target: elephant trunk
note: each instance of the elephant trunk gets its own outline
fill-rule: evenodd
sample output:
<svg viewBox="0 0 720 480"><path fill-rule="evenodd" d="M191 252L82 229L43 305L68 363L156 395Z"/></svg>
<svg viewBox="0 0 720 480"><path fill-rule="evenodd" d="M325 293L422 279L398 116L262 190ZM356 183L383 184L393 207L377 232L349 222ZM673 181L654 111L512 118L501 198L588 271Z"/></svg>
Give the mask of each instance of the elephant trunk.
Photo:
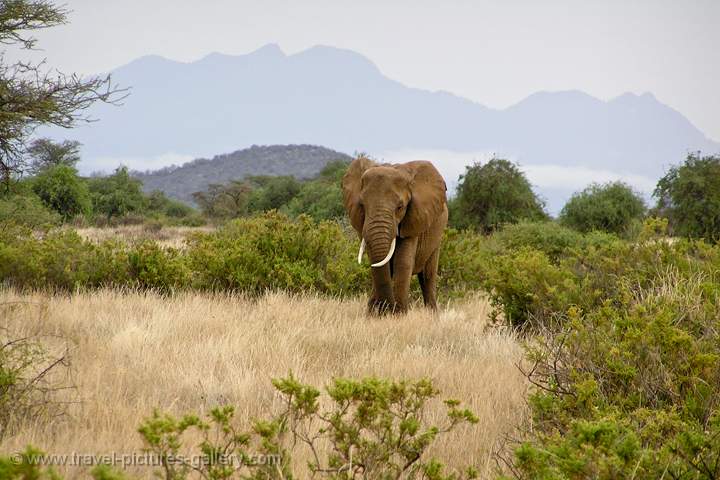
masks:
<svg viewBox="0 0 720 480"><path fill-rule="evenodd" d="M364 229L363 240L368 248L368 253L372 263L372 267L381 267L387 264L393 256L396 244L396 238L397 228L394 219L388 215L377 218L373 218L367 222Z"/></svg>

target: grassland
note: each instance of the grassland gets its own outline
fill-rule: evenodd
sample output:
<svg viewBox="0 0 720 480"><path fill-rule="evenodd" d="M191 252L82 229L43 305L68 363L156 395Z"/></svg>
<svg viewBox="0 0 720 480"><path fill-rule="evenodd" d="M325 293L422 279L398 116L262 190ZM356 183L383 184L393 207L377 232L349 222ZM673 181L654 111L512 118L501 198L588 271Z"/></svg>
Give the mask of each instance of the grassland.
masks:
<svg viewBox="0 0 720 480"><path fill-rule="evenodd" d="M2 311L14 336L42 334L58 349L69 345L70 379L78 388L64 393L72 403L65 418L48 422L41 419L25 424L19 433L0 443L0 452L16 451L31 443L55 454L84 453L139 452L143 445L135 428L154 408L175 413L205 412L217 404L235 404L242 419L267 416L280 406L269 380L292 372L301 380L321 387L335 376L358 377L373 375L396 378L432 377L445 397L461 398L481 419L477 426L455 432L436 444L432 452L453 467L475 464L484 478L490 478L494 464L492 453L508 432L526 416L525 396L527 384L517 368L523 353L513 334L488 324L488 303L480 297L444 306L436 316L418 307L403 317L367 318L362 300L343 300L276 293L254 300L238 296L185 293L168 298L150 293L106 290L63 296L40 293L24 294L0 289L0 303L15 305ZM440 421L444 411L439 401L432 407L430 420ZM72 479L84 473L82 469L66 467L60 471ZM130 471L142 477L150 477L150 469ZM301 456L294 459L300 466L306 459Z"/></svg>

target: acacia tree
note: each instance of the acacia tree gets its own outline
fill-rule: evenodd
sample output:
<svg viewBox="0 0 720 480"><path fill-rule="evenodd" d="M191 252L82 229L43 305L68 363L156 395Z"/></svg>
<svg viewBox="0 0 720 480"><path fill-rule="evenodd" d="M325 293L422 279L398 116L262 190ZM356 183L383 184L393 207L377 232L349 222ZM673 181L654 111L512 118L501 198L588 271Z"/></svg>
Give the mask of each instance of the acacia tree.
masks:
<svg viewBox="0 0 720 480"><path fill-rule="evenodd" d="M653 195L657 200L656 213L669 219L671 231L675 235L716 240L720 239L720 156L715 155L705 156L698 152L688 154L686 161L681 165L672 167L664 177L659 180Z"/></svg>
<svg viewBox="0 0 720 480"><path fill-rule="evenodd" d="M12 179L21 175L26 168L25 154L28 138L39 125L53 125L69 129L80 122L93 120L87 115L87 109L97 101L112 103L120 101L125 92L112 84L110 76L102 77L82 77L76 74L67 75L47 68L44 61L35 64L28 62L5 63L5 49L0 54L0 180L9 191ZM63 24L67 21L67 11L47 0L1 0L0 5L0 44L22 49L34 49L37 40L31 35L35 31Z"/></svg>
<svg viewBox="0 0 720 480"><path fill-rule="evenodd" d="M522 171L513 163L505 159L493 158L484 165L479 163L466 167L465 173L460 176L456 194L450 203L450 224L457 228L473 228L488 233L507 223L516 223L522 220L534 221L547 219L543 201L534 193L530 184Z"/></svg>
<svg viewBox="0 0 720 480"><path fill-rule="evenodd" d="M27 155L29 159L28 172L35 175L49 168L62 165L71 167L75 167L80 159L80 142L68 140L60 142L55 142L47 138L40 138L31 142L27 149Z"/></svg>

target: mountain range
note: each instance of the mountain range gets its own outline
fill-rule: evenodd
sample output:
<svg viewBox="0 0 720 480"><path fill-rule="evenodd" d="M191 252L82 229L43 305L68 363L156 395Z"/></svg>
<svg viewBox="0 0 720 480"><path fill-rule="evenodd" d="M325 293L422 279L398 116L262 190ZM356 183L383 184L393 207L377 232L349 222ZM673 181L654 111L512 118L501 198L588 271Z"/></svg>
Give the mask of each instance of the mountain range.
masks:
<svg viewBox="0 0 720 480"><path fill-rule="evenodd" d="M111 72L118 85L131 87L131 94L120 108L101 104L92 108L91 115L101 120L61 134L83 142L84 165L99 165L101 159L148 159L172 153L188 158L207 157L255 145L288 144L313 144L348 153L363 151L382 158L388 152L403 150L447 150L457 152L490 152L513 159L524 166L541 165L584 168L657 178L672 164L680 163L689 151L720 152L720 144L709 139L686 118L648 93L638 95L627 93L606 102L579 91L538 92L505 109L493 109L446 92L411 88L385 76L370 60L355 52L320 45L289 56L273 43L246 55L211 54L192 63L183 63L156 56L144 56Z"/></svg>

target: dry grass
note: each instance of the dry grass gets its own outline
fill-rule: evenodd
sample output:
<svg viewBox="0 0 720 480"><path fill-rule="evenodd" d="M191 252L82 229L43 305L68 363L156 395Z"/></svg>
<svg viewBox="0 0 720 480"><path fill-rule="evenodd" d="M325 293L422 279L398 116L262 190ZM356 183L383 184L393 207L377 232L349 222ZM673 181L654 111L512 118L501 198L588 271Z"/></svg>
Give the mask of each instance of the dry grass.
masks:
<svg viewBox="0 0 720 480"><path fill-rule="evenodd" d="M335 376L356 377L372 375L397 378L432 377L444 396L462 399L481 418L478 426L455 433L438 442L433 453L454 467L475 464L487 478L493 469L492 450L505 433L524 418L526 383L516 367L523 353L511 334L487 326L488 304L480 298L446 306L436 317L419 308L400 318L366 318L362 302L270 294L255 302L234 296L187 293L169 299L150 294L108 290L65 297L40 294L26 295L0 290L0 303L19 301L32 303L6 314L7 322L16 333L38 332L66 337L72 344L72 366L81 402L71 407L71 416L62 422L30 424L0 447L1 452L15 451L30 443L53 453L99 453L140 451L142 444L135 428L154 408L179 413L208 410L214 405L229 403L237 405L241 418L267 416L280 406L269 381L292 370L300 380L322 387ZM430 415L439 422L444 412L438 401ZM72 478L82 473L77 468L63 472ZM148 469L134 472L149 477Z"/></svg>
<svg viewBox="0 0 720 480"><path fill-rule="evenodd" d="M93 227L76 229L77 233L82 237L93 242L101 242L107 240L121 240L131 242L146 240L154 240L161 246L178 248L182 248L186 237L193 232L209 232L214 230L214 227L171 227L167 226L157 229L159 225L153 224L127 225L115 227L99 228Z"/></svg>

